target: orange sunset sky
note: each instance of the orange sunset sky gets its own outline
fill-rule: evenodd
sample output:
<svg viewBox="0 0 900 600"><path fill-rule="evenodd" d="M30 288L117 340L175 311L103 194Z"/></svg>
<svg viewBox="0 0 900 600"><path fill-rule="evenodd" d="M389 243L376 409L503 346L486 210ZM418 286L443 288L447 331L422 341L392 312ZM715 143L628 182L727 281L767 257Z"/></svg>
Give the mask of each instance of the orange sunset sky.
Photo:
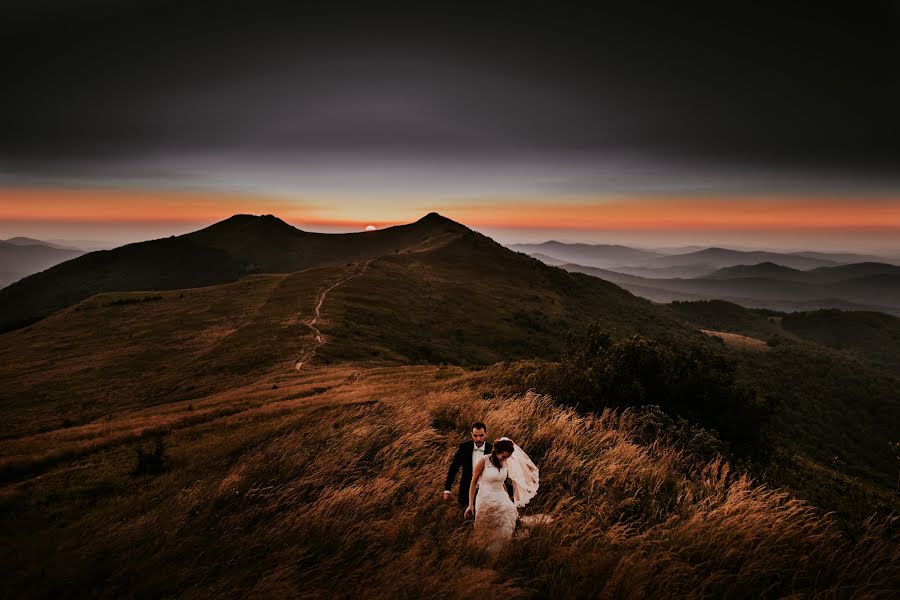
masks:
<svg viewBox="0 0 900 600"><path fill-rule="evenodd" d="M273 214L304 230L336 232L360 230L369 225L383 227L413 221L434 210L507 243L556 239L600 243L632 243L636 245L705 243L791 247L814 246L823 249L890 249L900 237L900 196L857 197L624 195L545 197L432 198L392 196L390 201L348 197L293 197L214 191L35 187L0 187L0 237L22 236L86 240L111 245L191 231L238 213Z"/></svg>

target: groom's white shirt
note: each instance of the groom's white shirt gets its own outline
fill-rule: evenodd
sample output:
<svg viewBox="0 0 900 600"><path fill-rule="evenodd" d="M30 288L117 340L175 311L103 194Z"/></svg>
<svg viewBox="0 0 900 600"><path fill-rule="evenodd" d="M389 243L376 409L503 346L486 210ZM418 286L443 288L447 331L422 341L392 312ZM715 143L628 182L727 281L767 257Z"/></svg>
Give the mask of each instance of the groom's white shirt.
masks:
<svg viewBox="0 0 900 600"><path fill-rule="evenodd" d="M479 460L483 459L484 456L485 446L483 443L481 447L473 446L472 461L473 471Z"/></svg>
<svg viewBox="0 0 900 600"><path fill-rule="evenodd" d="M479 459L480 461L485 455L485 445L483 442L480 447L473 444L472 461L473 471ZM445 490L445 493L451 493L450 490Z"/></svg>

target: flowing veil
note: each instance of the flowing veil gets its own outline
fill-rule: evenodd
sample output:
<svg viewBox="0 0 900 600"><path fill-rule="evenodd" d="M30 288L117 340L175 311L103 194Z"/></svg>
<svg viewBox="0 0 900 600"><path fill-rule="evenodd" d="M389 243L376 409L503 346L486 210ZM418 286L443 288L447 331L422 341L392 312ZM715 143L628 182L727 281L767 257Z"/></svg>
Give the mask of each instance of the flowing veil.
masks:
<svg viewBox="0 0 900 600"><path fill-rule="evenodd" d="M514 451L506 461L509 477L515 483L516 491L515 503L518 508L524 507L536 494L539 486L539 469L524 451L508 437L502 437L494 441L507 440L513 443Z"/></svg>

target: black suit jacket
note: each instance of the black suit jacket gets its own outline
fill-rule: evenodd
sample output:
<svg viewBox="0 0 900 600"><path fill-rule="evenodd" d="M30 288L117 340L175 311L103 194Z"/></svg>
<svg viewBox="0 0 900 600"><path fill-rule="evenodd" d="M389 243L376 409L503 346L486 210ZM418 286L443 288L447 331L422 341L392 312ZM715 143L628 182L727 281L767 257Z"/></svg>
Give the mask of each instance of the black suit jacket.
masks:
<svg viewBox="0 0 900 600"><path fill-rule="evenodd" d="M458 500L461 507L468 507L468 495L473 473L472 457L472 453L474 449L474 442L470 440L460 444L452 462L449 468L445 484L444 490L452 490L452 486L457 474L461 467L462 472L458 494ZM492 450L492 444L485 441L485 455L489 455Z"/></svg>

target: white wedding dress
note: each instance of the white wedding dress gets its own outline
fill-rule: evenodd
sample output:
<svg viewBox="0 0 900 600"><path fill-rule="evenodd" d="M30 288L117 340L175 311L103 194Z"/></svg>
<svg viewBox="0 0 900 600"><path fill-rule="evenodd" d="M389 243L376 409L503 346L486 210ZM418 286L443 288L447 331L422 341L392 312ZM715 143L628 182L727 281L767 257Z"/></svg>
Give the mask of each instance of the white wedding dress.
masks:
<svg viewBox="0 0 900 600"><path fill-rule="evenodd" d="M518 517L518 507L524 506L536 494L538 486L538 469L521 448L514 444L515 450L499 470L490 460L490 455L483 457L484 469L478 484L478 492L475 499L475 542L483 547L491 554L495 554L505 546L511 539L515 530ZM508 477L513 483L515 502L510 498L504 484Z"/></svg>
<svg viewBox="0 0 900 600"><path fill-rule="evenodd" d="M475 500L475 539L477 543L493 554L500 550L512 537L518 516L518 511L515 504L510 498L504 486L506 480L508 476L508 468L505 466L498 470L492 463L489 456L486 456L482 459L485 464L483 473L478 484L478 490Z"/></svg>

